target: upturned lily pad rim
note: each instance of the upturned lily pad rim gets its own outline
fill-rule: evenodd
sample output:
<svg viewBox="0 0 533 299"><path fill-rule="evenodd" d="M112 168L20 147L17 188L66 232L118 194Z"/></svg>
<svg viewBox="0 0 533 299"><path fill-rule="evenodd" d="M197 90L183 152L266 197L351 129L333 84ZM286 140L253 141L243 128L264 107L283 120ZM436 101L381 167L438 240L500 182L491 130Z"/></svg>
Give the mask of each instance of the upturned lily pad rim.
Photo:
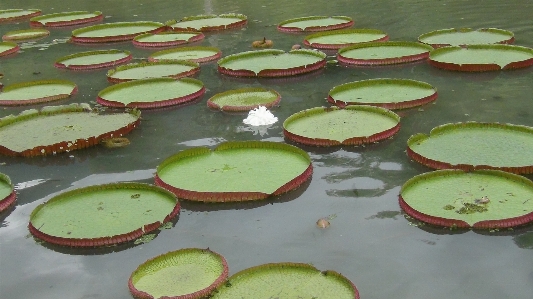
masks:
<svg viewBox="0 0 533 299"><path fill-rule="evenodd" d="M315 33L305 36L303 43L306 46L321 49L338 49L346 47L352 45L360 44L363 42L350 42L334 44L328 44L316 42L312 42L311 40L317 38L334 35L350 35L365 34L369 34L384 35L380 37L373 40L368 40L364 42L379 42L386 41L390 38L386 33L381 30L375 29L340 29L338 30L333 30Z"/></svg>
<svg viewBox="0 0 533 299"><path fill-rule="evenodd" d="M221 57L222 53L220 49L216 47L202 46L193 46L189 47L185 47L169 49L158 51L153 53L148 57L148 61L155 62L153 61L168 60L184 60L191 61L199 63L207 62L215 60ZM162 59L156 58L159 56L172 53L188 52L191 51L210 51L214 53L213 55L203 57L194 59Z"/></svg>
<svg viewBox="0 0 533 299"><path fill-rule="evenodd" d="M5 93L14 90L20 89L31 86L51 84L60 85L58 84L71 86L72 88L71 92L67 94L60 94L23 100L0 100L0 106L12 106L29 105L58 100L66 98L75 94L78 90L77 85L73 82L66 80L53 79L51 80L41 80L25 82L18 83L12 84L8 86L3 88L2 92Z"/></svg>
<svg viewBox="0 0 533 299"><path fill-rule="evenodd" d="M433 225L446 227L483 229L506 228L511 228L527 224L533 222L533 211L517 216L509 218L497 220L488 219L476 222L472 225L463 220L450 218L439 217L420 212L416 208L411 206L402 196L405 190L417 184L429 181L434 178L445 176L461 176L470 173L474 173L499 177L518 183L533 190L533 181L530 180L520 175L498 170L490 170L484 169L472 171L466 171L459 169L448 169L444 170L438 170L417 175L407 181L401 188L399 196L399 202L400 206L406 213L415 218L422 221Z"/></svg>
<svg viewBox="0 0 533 299"><path fill-rule="evenodd" d="M293 33L296 32L311 32L332 30L341 29L350 27L354 25L354 21L351 17L343 16L310 16L306 17L294 18L280 22L277 26L277 30L281 32ZM310 26L303 29L296 27L286 26L291 23L303 21L309 21L316 20L329 19L329 18L342 20L337 24L333 25L321 26Z"/></svg>
<svg viewBox="0 0 533 299"><path fill-rule="evenodd" d="M38 9L7 9L5 10L0 10L0 16L2 13L13 12L28 12L30 13L20 15L18 16L8 17L4 18L0 17L0 23L3 22L8 22L26 19L29 18L40 15L42 10Z"/></svg>
<svg viewBox="0 0 533 299"><path fill-rule="evenodd" d="M63 246L78 247L93 247L108 246L116 244L123 243L135 240L143 235L158 229L162 224L172 220L180 211L180 205L178 199L174 194L163 188L157 186L144 183L128 182L122 182L120 183L114 183L99 185L94 185L67 191L55 196L46 202L36 207L30 215L30 220L28 226L31 233L36 237L47 242ZM105 236L93 238L69 238L50 235L33 226L32 220L39 212L46 205L82 193L105 190L120 189L122 188L136 190L142 189L160 193L177 202L172 211L159 221L143 224L138 228L132 231L123 234L111 236Z"/></svg>
<svg viewBox="0 0 533 299"><path fill-rule="evenodd" d="M11 47L6 50L0 52L0 57L15 53L19 51L20 49L19 45L13 42L7 41L2 41L4 42L0 42L0 46L6 46ZM1 47L0 49L1 50Z"/></svg>
<svg viewBox="0 0 533 299"><path fill-rule="evenodd" d="M175 46L184 44L191 43L203 40L205 36L202 32L186 31L163 31L165 32L153 33L146 33L138 35L132 40L134 46L141 47L151 48L156 47L164 47ZM142 39L156 35L160 36L169 35L169 36L173 35L180 34L180 33L195 34L195 35L186 39L179 40L173 39L169 39L168 41L150 42L143 42Z"/></svg>
<svg viewBox="0 0 533 299"><path fill-rule="evenodd" d="M188 299L203 298L207 296L226 281L229 272L229 268L227 262L223 256L218 253L213 251L209 248L205 249L195 248L185 248L174 251L168 252L152 258L139 265L132 273L128 281L128 286L131 293L135 298L155 299L152 295L137 289L133 282L134 278L139 271L143 270L143 268L150 267L150 264L166 260L170 256L193 253L209 253L214 258L219 260L222 267L222 271L217 279L210 285L193 293L174 296L165 296L164 299ZM175 282L178 284L181 282L177 281ZM199 265L202 261L198 261Z"/></svg>
<svg viewBox="0 0 533 299"><path fill-rule="evenodd" d="M166 25L162 23L149 21L138 21L134 22L120 22L100 24L85 27L73 30L72 32L71 41L77 43L90 43L113 42L119 41L132 40L136 36L143 33L155 33L163 31L166 29ZM98 37L81 37L75 36L80 34L107 28L118 27L129 27L142 26L146 26L151 25L155 28L139 32L131 33L119 35L114 35Z"/></svg>
<svg viewBox="0 0 533 299"><path fill-rule="evenodd" d="M192 61L178 60L159 60L157 61L153 61L134 63L119 66L114 69L109 70L107 73L107 78L109 82L114 83L118 83L130 81L139 79L125 79L113 77L117 72L133 69L140 68L157 65L173 65L188 66L192 69L188 70L190 71L182 72L166 76L175 79L179 79L185 77L193 76L200 71L200 65L197 63Z"/></svg>
<svg viewBox="0 0 533 299"><path fill-rule="evenodd" d="M72 11L70 12L64 12L48 14L35 17L30 19L30 26L35 27L61 27L70 26L103 20L104 16L101 11L95 11L91 13L94 14L94 17L89 17L76 19L75 16L79 15L92 14L88 11ZM59 21L47 22L43 23L42 21L47 19L59 17L63 17L64 16L71 16L75 17L71 20L65 21Z"/></svg>
<svg viewBox="0 0 533 299"><path fill-rule="evenodd" d="M44 29L23 29L25 30L20 30L10 31L6 33L1 37L5 41L16 41L32 39L48 36L50 33L48 30ZM26 34L24 33L30 33L33 32L33 34ZM21 36L19 35L21 34L25 34L25 35Z"/></svg>
<svg viewBox="0 0 533 299"><path fill-rule="evenodd" d="M248 111L256 108L260 106L265 106L266 108L270 108L278 105L281 99L281 95L276 91L272 89L268 89L260 87L252 87L248 88L243 88L230 90L217 94L210 98L207 102L207 106L210 108L219 110L232 112L243 111ZM252 105L240 105L242 106L234 105L227 105L221 106L217 104L217 100L224 97L242 93L257 93L255 92L264 93L269 93L273 95L274 100L270 102L266 103L260 103Z"/></svg>
<svg viewBox="0 0 533 299"><path fill-rule="evenodd" d="M241 28L247 24L247 16L242 14L230 13L217 15L212 14L208 15L201 15L191 16L185 17L178 22L173 22L167 23L175 30L181 30L200 31L204 32L213 31L217 31L231 29ZM206 19L211 19L213 18L232 18L239 19L239 21L234 22L224 25L215 26L211 26L207 25L200 28L199 29L190 27L181 27L179 23L190 21L201 20Z"/></svg>
<svg viewBox="0 0 533 299"><path fill-rule="evenodd" d="M399 64L428 59L430 51L434 50L431 46L417 42L403 41L385 41L383 42L370 42L357 44L339 49L337 54L337 58L339 62L351 65L361 65L365 66ZM405 47L423 50L421 53L412 55L374 59L351 58L343 56L343 54L349 51L364 48L370 48L372 47Z"/></svg>
<svg viewBox="0 0 533 299"><path fill-rule="evenodd" d="M501 44L512 44L515 40L513 32L507 30L496 28L483 28L475 29L463 27L464 28L454 28L442 29L429 32L423 34L418 37L418 41L422 43L430 45L435 48L445 47L448 46L452 46L451 44L443 43L430 43L424 42L424 39L431 37L453 33L463 33L476 31L481 32L488 32L507 36L507 39L503 39L496 43ZM464 46L467 44L462 44L460 45L454 45L457 46Z"/></svg>
<svg viewBox="0 0 533 299"><path fill-rule="evenodd" d="M10 186L11 186L11 193L3 198L0 199L0 213L4 211L14 204L16 200L16 193L14 189L13 185L10 179L6 174L0 173L0 184L6 184Z"/></svg>
<svg viewBox="0 0 533 299"><path fill-rule="evenodd" d="M54 66L58 68L65 68L73 70L87 70L92 69L103 68L113 66L130 61L133 57L130 51L124 50L111 49L109 50L100 50L81 52L68 55L64 56L57 60L55 62ZM124 54L124 57L117 59L105 62L94 64L73 64L65 65L63 62L69 59L82 57L95 55L99 55L102 54Z"/></svg>
<svg viewBox="0 0 533 299"><path fill-rule="evenodd" d="M411 79L391 78L375 78L377 79L372 79L350 82L339 85L334 87L329 91L327 101L341 108L350 105L368 105L380 107L393 110L400 109L405 109L423 105L436 100L438 96L437 89L428 83ZM422 98L414 99L407 101L397 102L379 103L359 102L355 101L347 102L335 100L335 94L341 92L359 87L374 86L378 86L384 84L389 85L400 85L417 87L434 90L434 93L428 96Z"/></svg>

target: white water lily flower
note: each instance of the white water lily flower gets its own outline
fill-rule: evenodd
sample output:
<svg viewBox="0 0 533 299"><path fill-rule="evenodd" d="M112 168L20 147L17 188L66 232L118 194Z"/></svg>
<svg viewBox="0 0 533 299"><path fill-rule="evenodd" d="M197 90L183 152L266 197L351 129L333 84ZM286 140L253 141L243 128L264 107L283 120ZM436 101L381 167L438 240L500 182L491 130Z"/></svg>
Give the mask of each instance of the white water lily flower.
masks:
<svg viewBox="0 0 533 299"><path fill-rule="evenodd" d="M276 123L279 119L273 115L265 106L260 106L257 108L249 111L248 117L247 118L243 120L243 123L253 126L257 126L268 125Z"/></svg>

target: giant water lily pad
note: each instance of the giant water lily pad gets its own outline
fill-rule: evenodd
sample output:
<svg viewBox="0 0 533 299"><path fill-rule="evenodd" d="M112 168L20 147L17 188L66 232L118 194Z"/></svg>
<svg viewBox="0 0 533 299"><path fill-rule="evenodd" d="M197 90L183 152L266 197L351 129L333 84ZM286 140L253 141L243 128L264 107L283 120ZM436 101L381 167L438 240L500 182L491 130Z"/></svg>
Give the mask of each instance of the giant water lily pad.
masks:
<svg viewBox="0 0 533 299"><path fill-rule="evenodd" d="M509 124L468 122L447 124L433 128L429 136L421 133L411 136L407 142L408 147L407 152L412 159L431 168L440 169L456 168L468 171L478 169L497 169L515 173L533 173L533 152L529 149L533 148L533 128L529 127Z"/></svg>
<svg viewBox="0 0 533 299"><path fill-rule="evenodd" d="M150 108L157 108L175 105L193 101L205 93L205 88L202 82L198 80L190 78L175 79L171 78L153 78L151 79L145 79L126 82L107 87L98 93L97 102L102 105L113 107Z"/></svg>
<svg viewBox="0 0 533 299"><path fill-rule="evenodd" d="M66 98L76 93L77 91L77 87L75 83L65 80L41 80L39 81L33 81L14 84L8 86L4 88L2 93L0 93L0 106L7 106L28 105L52 101Z"/></svg>
<svg viewBox="0 0 533 299"><path fill-rule="evenodd" d="M156 183L172 191L180 198L196 201L215 202L246 201L263 199L271 195L277 195L295 189L308 179L312 173L312 165L308 154L299 148L286 144L270 142L246 141L242 142L226 142L221 144L214 150L204 147L191 148L180 152L168 158L157 167Z"/></svg>
<svg viewBox="0 0 533 299"><path fill-rule="evenodd" d="M229 278L227 283L218 288L212 295L211 299L256 298L304 298L308 299L315 298L359 299L359 294L357 289L351 281L339 273L331 270L321 271L308 264L296 263L273 263L261 265L243 270L233 275Z"/></svg>
<svg viewBox="0 0 533 299"><path fill-rule="evenodd" d="M533 65L533 49L521 46L507 45L470 45L461 47L445 47L433 50L429 56L429 63L436 67L449 70L478 72L479 71L491 71L505 69L513 69L527 67Z"/></svg>
<svg viewBox="0 0 533 299"><path fill-rule="evenodd" d="M34 17L30 19L30 25L36 27L40 26L53 27L57 27L70 26L82 24L99 21L103 20L104 17L101 11L90 12L88 11L74 11L70 12L63 12L50 14Z"/></svg>
<svg viewBox="0 0 533 299"><path fill-rule="evenodd" d="M54 66L58 68L65 68L75 70L84 70L102 68L113 66L130 61L133 57L129 51L116 50L103 50L82 52L69 55L62 57L55 62Z"/></svg>
<svg viewBox="0 0 533 299"><path fill-rule="evenodd" d="M44 107L40 111L33 109L24 111L15 116L12 115L0 118L0 153L13 156L26 156L47 155L84 148L98 144L102 139L121 136L128 133L140 123L140 111L133 111L129 113L107 114L102 115L92 112L88 104L72 104L67 106L56 106Z"/></svg>
<svg viewBox="0 0 533 299"><path fill-rule="evenodd" d="M222 54L219 48L214 47L198 46L193 47L187 47L177 48L159 51L152 54L148 57L148 61L173 60L186 60L201 63L215 60L221 57Z"/></svg>
<svg viewBox="0 0 533 299"><path fill-rule="evenodd" d="M247 22L247 16L240 14L223 14L219 15L202 15L186 17L181 20L181 21L169 24L174 30L202 31L214 31L238 28L245 26Z"/></svg>
<svg viewBox="0 0 533 299"><path fill-rule="evenodd" d="M162 60L164 61L148 62L144 62L125 65L120 66L107 72L108 82L117 83L135 80L162 77L170 77L176 79L189 76L192 76L196 74L200 71L200 67L198 63L187 61L170 61Z"/></svg>
<svg viewBox="0 0 533 299"><path fill-rule="evenodd" d="M481 170L470 172L465 172L461 170L440 170L416 176L405 183L400 192L400 205L408 214L417 219L431 224L448 227L467 228L471 227L488 229L513 227L533 222L533 182L521 176L502 171L490 170Z"/></svg>
<svg viewBox="0 0 533 299"><path fill-rule="evenodd" d="M207 103L208 107L225 111L247 111L263 106L270 108L279 104L281 97L279 93L274 90L270 90L262 88L243 88L241 89L231 90L217 94L210 98Z"/></svg>
<svg viewBox="0 0 533 299"><path fill-rule="evenodd" d="M273 50L264 50L243 52L227 56L218 61L218 69L220 73L233 76L246 77L277 77L297 75L314 71L323 68L326 64L326 55L322 52L310 50L294 50L287 53L282 50L271 49Z"/></svg>
<svg viewBox="0 0 533 299"><path fill-rule="evenodd" d="M389 109L404 109L426 104L437 98L437 91L434 87L427 83L408 79L399 79L381 78L351 82L336 86L330 90L327 101L340 107L344 107L347 105L369 105L381 107Z"/></svg>
<svg viewBox="0 0 533 299"><path fill-rule="evenodd" d="M135 298L180 298L185 299L204 298L208 295L216 288L225 282L228 276L228 266L226 261L223 256L208 249L188 248L178 250L166 253L149 260L140 265L131 275L128 284L130 291Z"/></svg>
<svg viewBox="0 0 533 299"><path fill-rule="evenodd" d="M510 31L494 28L484 28L475 30L471 28L453 28L447 29L438 30L426 33L419 36L418 40L423 43L428 44L436 48L447 46L462 46L476 44L509 44L514 42L514 34Z"/></svg>
<svg viewBox="0 0 533 299"><path fill-rule="evenodd" d="M297 112L286 119L283 124L285 136L294 141L308 145L319 146L355 145L374 142L393 136L400 128L400 119L398 115L391 111L383 108L363 105L356 106L347 106L344 110L336 107L329 108L321 107L317 107Z"/></svg>
<svg viewBox="0 0 533 299"><path fill-rule="evenodd" d="M341 30L336 30L316 33L309 35L304 38L304 45L315 48L324 49L338 49L359 43L385 41L389 39L388 35L383 31L375 29L343 29Z"/></svg>
<svg viewBox="0 0 533 299"><path fill-rule="evenodd" d="M20 30L10 31L6 33L1 37L5 41L23 41L32 39L36 39L48 36L50 33L48 30L44 29L23 29L25 30Z"/></svg>
<svg viewBox="0 0 533 299"><path fill-rule="evenodd" d="M40 15L41 14L41 10L37 9L7 9L5 10L0 10L0 23L3 22L8 22L20 20L29 18Z"/></svg>
<svg viewBox="0 0 533 299"><path fill-rule="evenodd" d="M0 42L0 57L3 56L4 56L18 52L20 49L20 48L16 43L12 42Z"/></svg>
<svg viewBox="0 0 533 299"><path fill-rule="evenodd" d="M282 22L278 24L277 29L282 32L307 32L322 31L340 29L349 27L353 26L354 22L352 18L344 16L334 16L330 17L326 16L308 16L310 17L305 17L289 19Z"/></svg>
<svg viewBox="0 0 533 299"><path fill-rule="evenodd" d="M114 184L98 185L77 189L63 193L36 207L30 216L29 229L33 235L45 241L59 245L77 247L92 247L110 245L131 241L159 228L162 224L171 220L179 213L180 207L178 200L171 192L156 186L138 183L112 183Z"/></svg>
<svg viewBox="0 0 533 299"><path fill-rule="evenodd" d="M151 33L147 33L136 36L133 40L133 45L140 47L165 47L174 46L200 41L205 38L204 34L200 32L162 32L157 34Z"/></svg>
<svg viewBox="0 0 533 299"><path fill-rule="evenodd" d="M386 42L373 42L357 44L340 49L337 54L337 59L341 62L346 64L367 66L395 64L424 60L429 57L429 52L434 49L431 46L415 42L406 42L388 41Z"/></svg>
<svg viewBox="0 0 533 299"><path fill-rule="evenodd" d="M8 176L2 173L0 173L0 212L4 211L16 202L16 194L14 190L14 188Z"/></svg>
<svg viewBox="0 0 533 299"><path fill-rule="evenodd" d="M111 42L128 40L132 40L137 35L145 33L155 33L164 31L166 26L162 23L145 21L140 21L136 22L120 22L101 24L80 28L72 31L71 41L78 43L88 43Z"/></svg>

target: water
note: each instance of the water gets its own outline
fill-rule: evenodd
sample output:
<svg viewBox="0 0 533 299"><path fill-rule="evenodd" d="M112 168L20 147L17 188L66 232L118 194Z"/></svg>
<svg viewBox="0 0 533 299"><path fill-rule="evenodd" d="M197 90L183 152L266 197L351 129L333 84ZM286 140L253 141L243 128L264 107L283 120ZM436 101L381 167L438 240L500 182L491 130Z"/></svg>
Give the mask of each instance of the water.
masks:
<svg viewBox="0 0 533 299"><path fill-rule="evenodd" d="M19 188L18 203L12 211L0 215L0 290L2 298L131 298L127 288L128 275L140 264L151 257L170 251L189 247L210 248L226 257L231 273L260 264L285 261L311 263L321 270L331 269L340 272L355 283L364 298L530 298L533 291L533 230L531 226L507 233L454 232L410 225L399 208L397 198L401 186L408 178L430 170L409 160L404 151L409 136L448 122L473 121L494 121L533 126L532 69L478 74L471 74L443 71L424 63L382 68L348 68L329 65L324 71L308 76L286 80L239 79L218 75L215 62L203 65L199 77L209 90L197 104L143 113L143 123L129 135L132 144L121 149L92 148L54 156L27 158L0 157L0 172L6 173ZM26 228L31 211L39 204L68 189L117 181L138 181L152 183L156 166L164 159L180 150L199 145L213 146L225 140L264 140L283 141L281 122L290 115L303 109L325 105L328 91L336 85L358 80L387 77L420 80L436 86L440 96L435 104L402 112L402 129L393 139L369 146L322 149L303 147L311 156L314 168L313 178L302 187L283 196L252 204L207 205L184 202L181 215L172 230L164 230L150 243L127 248L119 246L108 250L72 250L39 243L29 236ZM248 16L249 23L245 29L207 35L202 45L219 46L224 55L250 50L251 42L266 37L273 40L276 48L288 50L293 44L302 42L303 35L281 34L274 29L277 23L290 18L312 15L346 15L355 19L355 28L374 28L387 32L392 40L415 40L419 35L434 30L456 27L496 27L514 32L517 45L533 47L531 24L533 5L531 1L344 1L107 1L101 0L69 2L58 0L25 1L3 0L0 9L19 8L41 8L44 14L77 10L102 11L106 16L105 22L147 20L160 22L205 13L241 13ZM29 44L16 56L0 58L0 71L5 85L40 79L69 79L79 85L79 93L71 98L53 104L95 101L97 93L108 85L104 70L77 72L55 69L52 62L65 55L95 49L127 49L139 60L156 51L134 48L129 42L103 45L79 45L66 43L70 29L52 29L48 38ZM281 106L272 112L281 120L260 134L241 124L245 116L210 111L205 104L208 98L223 90L261 85L276 90L282 95ZM0 33L29 27L25 22L0 25ZM331 226L326 230L317 229L315 221L332 214ZM0 116L17 113L28 107L0 109Z"/></svg>

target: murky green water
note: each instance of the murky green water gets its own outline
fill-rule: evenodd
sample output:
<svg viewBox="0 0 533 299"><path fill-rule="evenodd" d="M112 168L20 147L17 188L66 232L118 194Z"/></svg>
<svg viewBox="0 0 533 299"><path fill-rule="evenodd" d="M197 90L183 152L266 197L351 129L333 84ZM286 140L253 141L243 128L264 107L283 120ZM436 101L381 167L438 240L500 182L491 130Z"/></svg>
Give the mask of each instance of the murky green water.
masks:
<svg viewBox="0 0 533 299"><path fill-rule="evenodd" d="M132 271L148 258L173 250L190 247L210 248L226 257L231 273L263 263L288 261L311 263L320 269L338 271L354 282L363 298L530 298L533 291L533 228L529 227L507 234L467 232L455 233L446 230L412 226L402 215L397 199L401 185L410 177L430 170L409 160L404 152L407 138L418 132L428 133L435 126L450 122L471 121L494 121L533 126L533 69L475 74L443 71L422 63L380 68L349 68L330 65L319 73L281 80L240 79L219 75L215 63L203 65L199 76L208 90L198 103L164 110L143 112L142 124L128 136L132 144L119 150L96 147L60 155L26 159L0 157L0 171L10 176L14 184L38 185L20 189L16 209L0 215L0 292L2 298L131 298L127 288L127 281ZM312 180L304 186L283 196L247 205L205 205L184 202L182 212L174 228L162 231L152 242L129 248L116 247L117 251L71 250L38 243L27 233L28 214L39 204L68 189L116 181L153 182L153 171L162 160L180 150L200 145L213 146L224 140L262 140L283 141L281 122L293 113L308 108L325 105L328 91L338 84L373 78L407 78L430 83L438 89L439 97L435 104L402 112L402 129L393 139L365 147L322 149L303 147L311 156L314 168ZM103 11L106 22L146 20L160 22L205 13L241 13L248 16L249 24L243 29L208 35L201 45L219 47L225 55L249 50L253 40L272 39L276 48L288 50L293 44L302 42L304 36L276 32L275 24L290 18L312 15L345 15L355 18L355 28L371 28L386 31L392 40L415 41L420 34L435 30L456 27L494 27L514 31L517 45L533 47L532 1L428 1L263 1L160 1L100 0L67 2L60 0L2 0L0 8L41 8L44 14L76 10ZM65 55L95 49L119 49L131 51L136 59L144 59L157 50L135 48L129 42L101 45L81 45L65 43L72 29L51 29L50 37L23 46L24 50L14 56L0 58L0 71L5 85L32 80L67 79L78 83L79 91L74 97L54 104L95 101L98 92L109 85L105 77L106 70L76 72L54 68L54 61ZM276 89L282 96L281 106L272 111L280 120L262 135L241 123L246 116L210 111L206 105L207 98L227 90L252 86ZM29 27L27 21L16 24L0 24L0 34ZM314 222L329 215L336 215L328 229L319 230ZM0 116L17 113L28 107L0 109Z"/></svg>

